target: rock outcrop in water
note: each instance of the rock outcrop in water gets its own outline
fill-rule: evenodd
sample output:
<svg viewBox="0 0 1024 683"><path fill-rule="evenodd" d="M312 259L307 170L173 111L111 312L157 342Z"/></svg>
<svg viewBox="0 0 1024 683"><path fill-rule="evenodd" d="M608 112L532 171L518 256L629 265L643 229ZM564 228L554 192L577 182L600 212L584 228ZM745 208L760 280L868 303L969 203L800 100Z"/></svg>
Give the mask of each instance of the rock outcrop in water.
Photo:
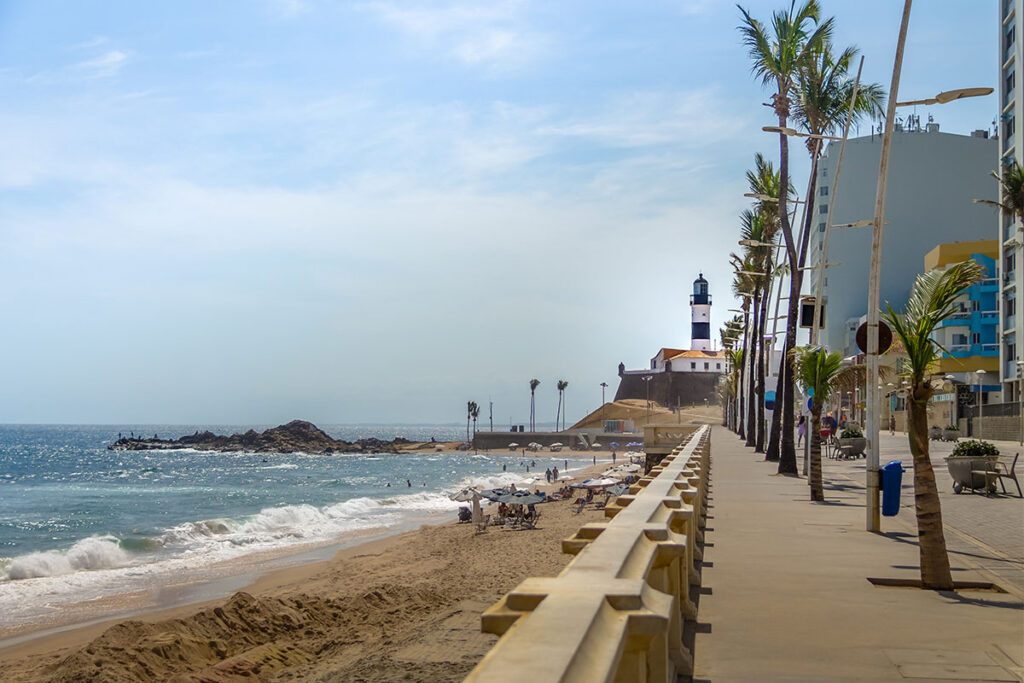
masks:
<svg viewBox="0 0 1024 683"><path fill-rule="evenodd" d="M203 451L242 451L266 453L291 453L295 452L331 454L336 453L364 453L393 452L397 446L411 444L409 440L399 437L391 441L384 441L374 438L362 439L352 442L334 439L310 422L299 420L294 420L289 423L260 432L251 429L243 434L234 434L230 436L217 435L209 431L199 432L172 440L160 439L156 434L151 438L133 437L121 437L107 448L111 450L170 450L187 448Z"/></svg>

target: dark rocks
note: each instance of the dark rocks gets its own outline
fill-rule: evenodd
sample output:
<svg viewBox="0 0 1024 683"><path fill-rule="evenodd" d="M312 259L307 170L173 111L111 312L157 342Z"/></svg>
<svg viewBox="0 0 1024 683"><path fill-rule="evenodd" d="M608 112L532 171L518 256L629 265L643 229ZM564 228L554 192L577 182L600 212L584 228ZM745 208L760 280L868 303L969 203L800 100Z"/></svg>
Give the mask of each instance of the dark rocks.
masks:
<svg viewBox="0 0 1024 683"><path fill-rule="evenodd" d="M334 439L310 422L299 420L294 420L286 424L259 433L251 429L244 433L229 436L217 435L209 431L199 432L171 440L159 439L155 434L153 438L123 437L107 447L111 450L169 450L187 448L203 451L243 451L267 453L291 453L296 452L329 454L338 453L366 453L393 452L397 446L414 443L406 439L399 437L390 442L374 438L360 439L353 443Z"/></svg>

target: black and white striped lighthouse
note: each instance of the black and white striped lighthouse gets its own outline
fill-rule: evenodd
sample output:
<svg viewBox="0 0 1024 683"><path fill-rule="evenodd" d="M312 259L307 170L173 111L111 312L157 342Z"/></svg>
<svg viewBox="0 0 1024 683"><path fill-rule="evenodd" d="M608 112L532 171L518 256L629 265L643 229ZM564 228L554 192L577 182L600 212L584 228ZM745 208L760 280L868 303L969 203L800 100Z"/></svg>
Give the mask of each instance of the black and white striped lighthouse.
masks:
<svg viewBox="0 0 1024 683"><path fill-rule="evenodd" d="M703 277L701 272L693 284L693 293L690 298L691 312L691 350L708 351L712 350L710 335L710 319L711 297L708 292L708 282Z"/></svg>

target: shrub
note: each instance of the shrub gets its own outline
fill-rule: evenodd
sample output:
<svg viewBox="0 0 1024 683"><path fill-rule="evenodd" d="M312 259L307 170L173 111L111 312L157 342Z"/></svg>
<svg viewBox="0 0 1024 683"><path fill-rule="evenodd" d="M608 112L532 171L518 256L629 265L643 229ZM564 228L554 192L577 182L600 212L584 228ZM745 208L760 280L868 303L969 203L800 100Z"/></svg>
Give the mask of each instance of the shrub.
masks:
<svg viewBox="0 0 1024 683"><path fill-rule="evenodd" d="M947 431L959 431L957 426L952 424L948 424L943 428Z"/></svg>
<svg viewBox="0 0 1024 683"><path fill-rule="evenodd" d="M998 456L999 451L992 443L978 440L969 440L957 444L950 457L975 457Z"/></svg>
<svg viewBox="0 0 1024 683"><path fill-rule="evenodd" d="M863 437L863 433L859 425L854 424L850 424L840 433L840 438L859 438Z"/></svg>

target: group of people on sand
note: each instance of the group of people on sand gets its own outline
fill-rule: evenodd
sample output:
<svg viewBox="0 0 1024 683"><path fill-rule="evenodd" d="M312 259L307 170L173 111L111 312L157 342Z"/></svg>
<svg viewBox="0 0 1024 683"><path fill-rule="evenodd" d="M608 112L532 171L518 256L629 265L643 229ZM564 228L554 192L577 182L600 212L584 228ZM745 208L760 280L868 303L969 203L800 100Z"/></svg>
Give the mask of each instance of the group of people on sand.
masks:
<svg viewBox="0 0 1024 683"><path fill-rule="evenodd" d="M554 467L546 469L545 476L547 483L557 482L559 478L559 471L556 465Z"/></svg>

